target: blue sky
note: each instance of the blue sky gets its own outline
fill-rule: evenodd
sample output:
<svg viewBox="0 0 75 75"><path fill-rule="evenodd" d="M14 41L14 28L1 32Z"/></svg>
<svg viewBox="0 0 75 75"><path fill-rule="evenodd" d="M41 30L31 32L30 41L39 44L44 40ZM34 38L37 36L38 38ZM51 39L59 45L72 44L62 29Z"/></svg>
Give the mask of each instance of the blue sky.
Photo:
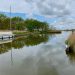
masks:
<svg viewBox="0 0 75 75"><path fill-rule="evenodd" d="M75 17L74 19L75 15L75 0L0 0L0 12L6 12L5 14L9 16L10 8L10 4L11 6L13 15L12 13L12 16L20 16L24 18L32 18L37 19L39 20L48 22L48 23L53 25L54 26L61 28L65 28L65 26L70 28L73 27L74 29L74 26L69 27L71 26L68 24L70 24L74 25L75 23L74 21Z"/></svg>
<svg viewBox="0 0 75 75"><path fill-rule="evenodd" d="M32 18L42 21L49 23L52 23L60 19L56 18L49 18L41 15L33 14L33 17L29 17L28 14L23 13L19 13L13 12L15 13L11 13L12 18L13 17L18 16L23 18L24 19ZM9 18L10 16L10 12L0 12L2 14L4 14L8 16Z"/></svg>

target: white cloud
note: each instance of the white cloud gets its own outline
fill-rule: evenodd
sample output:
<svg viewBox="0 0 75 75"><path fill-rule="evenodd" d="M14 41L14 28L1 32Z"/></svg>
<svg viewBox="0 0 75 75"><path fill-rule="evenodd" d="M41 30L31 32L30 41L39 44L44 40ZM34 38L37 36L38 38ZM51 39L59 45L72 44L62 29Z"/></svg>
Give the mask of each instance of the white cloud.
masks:
<svg viewBox="0 0 75 75"><path fill-rule="evenodd" d="M36 14L42 15L50 17L63 17L73 15L74 17L75 9L75 0L0 0L0 11L5 11L9 12L10 10L10 5L12 5L12 12L21 12L26 13L31 16L31 15Z"/></svg>

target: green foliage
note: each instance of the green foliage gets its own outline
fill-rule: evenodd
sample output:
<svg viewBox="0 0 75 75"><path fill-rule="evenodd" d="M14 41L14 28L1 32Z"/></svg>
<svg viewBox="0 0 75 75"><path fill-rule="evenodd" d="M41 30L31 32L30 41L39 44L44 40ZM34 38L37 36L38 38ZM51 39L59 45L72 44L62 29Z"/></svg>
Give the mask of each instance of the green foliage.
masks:
<svg viewBox="0 0 75 75"><path fill-rule="evenodd" d="M24 30L25 28L24 23L20 22L21 23L16 23L15 26L15 30Z"/></svg>
<svg viewBox="0 0 75 75"><path fill-rule="evenodd" d="M9 30L10 28L10 19L11 21L11 29L14 30L20 30L33 31L37 31L44 32L49 30L49 26L48 23L44 22L41 22L37 20L31 19L29 19L25 20L20 17L12 17L11 19L3 14L0 14L0 30Z"/></svg>
<svg viewBox="0 0 75 75"><path fill-rule="evenodd" d="M7 16L3 14L0 14L0 19L3 20L7 18Z"/></svg>
<svg viewBox="0 0 75 75"><path fill-rule="evenodd" d="M20 17L13 17L12 19L12 23L21 22L24 20Z"/></svg>
<svg viewBox="0 0 75 75"><path fill-rule="evenodd" d="M49 29L47 28L49 28L47 23L45 22L41 22L36 20L30 19L28 19L25 21L26 27L29 31L36 31L34 30L40 31L44 31Z"/></svg>
<svg viewBox="0 0 75 75"><path fill-rule="evenodd" d="M12 30L22 30L23 28L23 31L25 27L24 26L24 20L20 17L13 17L11 20L12 25L11 23L12 26Z"/></svg>

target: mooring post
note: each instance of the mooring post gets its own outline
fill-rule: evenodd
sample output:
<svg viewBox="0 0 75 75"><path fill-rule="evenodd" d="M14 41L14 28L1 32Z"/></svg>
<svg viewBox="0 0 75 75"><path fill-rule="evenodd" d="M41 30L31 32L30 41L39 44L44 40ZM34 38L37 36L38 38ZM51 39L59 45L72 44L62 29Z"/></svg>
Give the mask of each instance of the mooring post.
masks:
<svg viewBox="0 0 75 75"><path fill-rule="evenodd" d="M9 38L10 40L10 35Z"/></svg>
<svg viewBox="0 0 75 75"><path fill-rule="evenodd" d="M2 39L3 41L3 37L2 35Z"/></svg>

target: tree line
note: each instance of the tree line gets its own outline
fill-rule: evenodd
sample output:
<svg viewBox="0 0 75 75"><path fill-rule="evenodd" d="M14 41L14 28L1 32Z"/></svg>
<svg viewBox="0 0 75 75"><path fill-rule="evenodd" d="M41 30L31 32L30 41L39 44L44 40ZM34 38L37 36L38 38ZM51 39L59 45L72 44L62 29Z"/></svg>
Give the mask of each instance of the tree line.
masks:
<svg viewBox="0 0 75 75"><path fill-rule="evenodd" d="M20 30L33 31L45 31L49 30L49 26L48 23L39 21L34 19L28 19L24 20L23 18L16 16L18 17L12 17L10 20L10 17L5 16L7 15L1 14L0 15L0 30L11 30L9 29L14 30ZM11 25L10 27L10 23L11 21Z"/></svg>

